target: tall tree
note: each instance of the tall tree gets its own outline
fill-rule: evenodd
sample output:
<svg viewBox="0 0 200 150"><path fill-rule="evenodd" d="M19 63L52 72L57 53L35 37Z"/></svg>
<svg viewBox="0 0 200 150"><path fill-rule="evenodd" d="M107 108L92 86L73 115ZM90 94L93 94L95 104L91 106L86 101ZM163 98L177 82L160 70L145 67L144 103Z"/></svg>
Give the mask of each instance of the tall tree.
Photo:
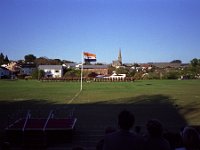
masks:
<svg viewBox="0 0 200 150"><path fill-rule="evenodd" d="M199 64L200 66L200 59L194 58L194 59L190 61L191 65L194 67L198 66Z"/></svg>
<svg viewBox="0 0 200 150"><path fill-rule="evenodd" d="M4 61L5 64L9 63L9 60L6 54Z"/></svg>
<svg viewBox="0 0 200 150"><path fill-rule="evenodd" d="M26 63L29 62L35 62L36 58L37 57L32 54L27 54L29 55L25 55L24 58Z"/></svg>
<svg viewBox="0 0 200 150"><path fill-rule="evenodd" d="M50 63L49 64L49 59L46 57L40 57L36 59L36 64L39 65L49 65Z"/></svg>
<svg viewBox="0 0 200 150"><path fill-rule="evenodd" d="M4 56L2 52L0 55L0 64L1 66L4 62Z"/></svg>
<svg viewBox="0 0 200 150"><path fill-rule="evenodd" d="M53 60L49 60L51 65L61 65L62 63L63 62L59 59L51 59Z"/></svg>

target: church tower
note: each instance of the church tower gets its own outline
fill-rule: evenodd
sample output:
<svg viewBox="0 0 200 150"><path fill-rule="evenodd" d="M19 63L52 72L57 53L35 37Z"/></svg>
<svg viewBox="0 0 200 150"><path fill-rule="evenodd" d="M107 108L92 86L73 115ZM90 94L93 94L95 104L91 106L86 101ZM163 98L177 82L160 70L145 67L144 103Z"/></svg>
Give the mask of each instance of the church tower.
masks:
<svg viewBox="0 0 200 150"><path fill-rule="evenodd" d="M113 61L112 66L114 67L118 67L122 66L122 60L121 49L119 49L118 59Z"/></svg>
<svg viewBox="0 0 200 150"><path fill-rule="evenodd" d="M118 62L121 67L122 65L122 60L121 49L119 49Z"/></svg>

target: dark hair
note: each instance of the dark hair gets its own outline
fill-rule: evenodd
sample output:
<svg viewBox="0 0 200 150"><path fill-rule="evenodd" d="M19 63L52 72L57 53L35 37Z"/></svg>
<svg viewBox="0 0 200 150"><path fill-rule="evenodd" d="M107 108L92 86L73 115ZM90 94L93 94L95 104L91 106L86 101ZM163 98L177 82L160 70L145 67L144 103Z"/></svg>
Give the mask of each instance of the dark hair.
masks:
<svg viewBox="0 0 200 150"><path fill-rule="evenodd" d="M158 137L162 136L163 130L163 129L162 125L160 121L156 119L152 119L148 121L146 125L148 131L150 135L150 136L154 137Z"/></svg>
<svg viewBox="0 0 200 150"><path fill-rule="evenodd" d="M199 134L195 128L191 127L185 127L182 134L183 142L185 147L189 149L190 148L199 148L200 150L200 141Z"/></svg>
<svg viewBox="0 0 200 150"><path fill-rule="evenodd" d="M129 130L134 125L135 119L134 115L130 112L126 110L124 110L120 112L118 116L118 123L120 128L125 130Z"/></svg>

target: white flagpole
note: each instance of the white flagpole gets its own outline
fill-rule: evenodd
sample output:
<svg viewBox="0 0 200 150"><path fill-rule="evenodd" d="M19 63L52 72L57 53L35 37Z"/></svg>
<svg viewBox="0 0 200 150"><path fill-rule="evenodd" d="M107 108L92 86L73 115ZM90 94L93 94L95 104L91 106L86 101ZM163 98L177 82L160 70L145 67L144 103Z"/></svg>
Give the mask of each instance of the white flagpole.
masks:
<svg viewBox="0 0 200 150"><path fill-rule="evenodd" d="M81 85L80 90L81 92L83 88L83 84L82 86L83 82L83 78L82 80L83 76L83 58L84 60L83 56L83 52L82 50L82 54L81 57L82 55L82 60L81 73Z"/></svg>

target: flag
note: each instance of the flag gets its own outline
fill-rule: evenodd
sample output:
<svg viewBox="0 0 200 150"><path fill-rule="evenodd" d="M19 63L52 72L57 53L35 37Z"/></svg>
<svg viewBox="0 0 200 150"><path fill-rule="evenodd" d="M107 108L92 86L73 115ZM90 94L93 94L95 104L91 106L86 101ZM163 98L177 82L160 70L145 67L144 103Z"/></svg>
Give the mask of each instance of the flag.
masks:
<svg viewBox="0 0 200 150"><path fill-rule="evenodd" d="M82 53L84 54L84 60L87 61L96 61L96 54L89 53L87 52Z"/></svg>

